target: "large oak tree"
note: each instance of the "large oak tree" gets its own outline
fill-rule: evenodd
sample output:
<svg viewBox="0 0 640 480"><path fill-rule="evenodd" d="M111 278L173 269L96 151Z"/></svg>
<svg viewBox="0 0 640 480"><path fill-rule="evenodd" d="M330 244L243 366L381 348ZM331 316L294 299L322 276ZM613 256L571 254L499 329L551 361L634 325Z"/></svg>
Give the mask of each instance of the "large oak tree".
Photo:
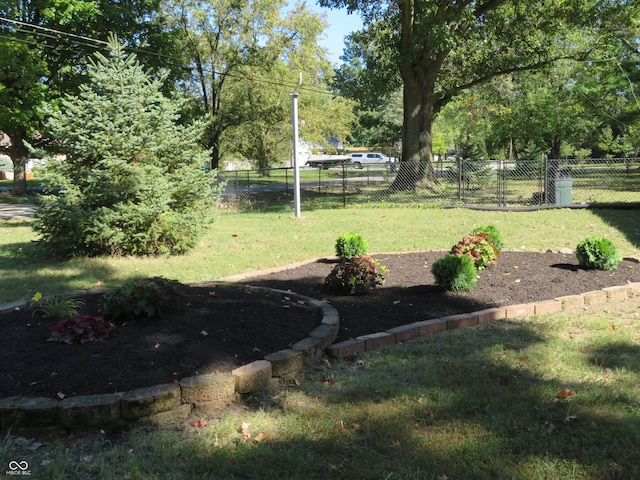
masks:
<svg viewBox="0 0 640 480"><path fill-rule="evenodd" d="M402 84L404 108L402 162L394 187L399 189L412 188L431 171L432 154L432 129L435 116L442 107L462 92L503 74L536 69L563 58L586 60L595 50L627 34L626 28L638 14L638 2L623 0L539 0L531 1L507 0L399 0L384 2L369 0L319 0L322 6L345 8L362 14L365 27L363 32L358 32L367 74L358 76L358 80L373 84L381 91Z"/></svg>

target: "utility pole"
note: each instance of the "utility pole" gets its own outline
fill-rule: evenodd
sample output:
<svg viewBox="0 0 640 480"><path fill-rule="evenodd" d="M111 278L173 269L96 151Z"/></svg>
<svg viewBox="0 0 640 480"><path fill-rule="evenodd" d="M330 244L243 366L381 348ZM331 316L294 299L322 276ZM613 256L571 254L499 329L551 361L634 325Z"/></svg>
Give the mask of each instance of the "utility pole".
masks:
<svg viewBox="0 0 640 480"><path fill-rule="evenodd" d="M292 121L293 143L293 158L294 180L294 195L295 217L298 218L301 216L300 211L300 181L299 170L298 147L299 140L298 135L298 90L302 82L302 74L300 73L298 84L291 94L292 104Z"/></svg>

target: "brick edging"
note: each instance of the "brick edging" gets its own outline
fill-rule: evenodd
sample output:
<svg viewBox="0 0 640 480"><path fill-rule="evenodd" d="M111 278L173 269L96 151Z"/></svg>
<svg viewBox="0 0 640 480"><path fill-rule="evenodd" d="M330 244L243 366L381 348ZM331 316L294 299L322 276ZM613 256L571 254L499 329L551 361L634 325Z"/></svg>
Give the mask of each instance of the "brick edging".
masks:
<svg viewBox="0 0 640 480"><path fill-rule="evenodd" d="M388 345L400 344L418 337L444 331L474 326L497 320L512 318L520 318L533 315L548 313L557 313L581 308L622 302L630 298L640 297L640 281L620 286L607 287L600 290L592 291L577 295L562 296L551 300L547 300L530 303L491 308L474 312L427 320L396 327L383 332L373 333L330 345L327 349L327 353L333 357L344 358L361 352L373 350Z"/></svg>

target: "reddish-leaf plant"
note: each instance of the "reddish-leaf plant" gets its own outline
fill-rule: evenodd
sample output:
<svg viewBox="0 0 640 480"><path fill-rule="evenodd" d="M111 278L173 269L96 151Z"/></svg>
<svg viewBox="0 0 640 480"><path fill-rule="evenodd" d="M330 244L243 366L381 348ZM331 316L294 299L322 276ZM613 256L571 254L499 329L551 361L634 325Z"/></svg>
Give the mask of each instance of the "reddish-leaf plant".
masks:
<svg viewBox="0 0 640 480"><path fill-rule="evenodd" d="M463 238L458 244L454 245L450 253L456 255L467 255L471 257L477 270L482 270L488 265L494 263L496 259L500 256L500 252L491 239L488 233L484 232L477 233L468 235Z"/></svg>
<svg viewBox="0 0 640 480"><path fill-rule="evenodd" d="M332 272L325 278L324 285L330 292L341 295L353 295L369 293L370 290L384 283L387 270L379 261L367 255L356 255L350 259L344 259L332 269Z"/></svg>
<svg viewBox="0 0 640 480"><path fill-rule="evenodd" d="M105 341L113 328L113 325L102 317L97 317L89 315L75 317L61 321L52 326L52 330L48 341L70 344L75 344L84 343L92 341Z"/></svg>

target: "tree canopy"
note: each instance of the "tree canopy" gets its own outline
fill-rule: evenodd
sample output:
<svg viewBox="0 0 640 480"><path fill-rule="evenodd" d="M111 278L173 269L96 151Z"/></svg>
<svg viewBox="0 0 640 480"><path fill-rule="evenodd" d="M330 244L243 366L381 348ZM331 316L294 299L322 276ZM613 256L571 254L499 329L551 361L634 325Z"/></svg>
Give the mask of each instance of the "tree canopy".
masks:
<svg viewBox="0 0 640 480"><path fill-rule="evenodd" d="M32 143L37 140L32 134L42 128L42 116L39 111L43 103L52 104L65 93L74 93L83 81L86 59L94 51L106 48L107 35L112 32L132 48L146 47L145 62L149 66L167 66L165 54L175 54L175 43L158 12L159 0L133 0L126 2L119 2L75 0L25 0L20 2L13 0L0 0L0 53L4 59L0 76L0 98L2 106L10 105L7 95L14 104L19 106L19 112L15 109L0 116L0 130L10 137L11 143L5 150L14 163L14 192L20 194L26 191L24 166L30 152L24 142ZM18 89L14 79L15 75L22 75L23 80ZM179 69L179 65L167 65Z"/></svg>
<svg viewBox="0 0 640 480"><path fill-rule="evenodd" d="M366 0L319 0L323 6L342 7L361 13L366 28L355 36L361 48L362 71L350 73L354 81L368 85L367 90L386 94L401 84L403 88L403 162L394 186L398 188L412 188L425 174L424 166L432 161L432 132L435 115L454 98L472 87L485 83L501 75L537 69L561 59L574 59L583 61L630 34L634 19L638 17L638 4L624 0L571 0L560 2L553 0L539 0L528 2L501 0L470 1L402 0L389 3Z"/></svg>
<svg viewBox="0 0 640 480"><path fill-rule="evenodd" d="M215 169L221 160L239 154L255 161L260 168L276 164L283 158L290 158L291 144L289 95L297 82L299 74L303 74L304 94L300 96L300 110L306 121L301 133L306 140L315 141L332 135L345 136L350 122L349 102L329 96L320 97L313 89L322 90L330 81L332 71L325 52L316 43L325 26L324 21L300 2L293 10L286 12L284 0L224 0L187 2L180 0L165 3L165 10L175 29L180 32L180 41L185 60L190 72L183 84L185 91L195 99L194 114L206 117L208 122L204 145L212 151L211 164Z"/></svg>

